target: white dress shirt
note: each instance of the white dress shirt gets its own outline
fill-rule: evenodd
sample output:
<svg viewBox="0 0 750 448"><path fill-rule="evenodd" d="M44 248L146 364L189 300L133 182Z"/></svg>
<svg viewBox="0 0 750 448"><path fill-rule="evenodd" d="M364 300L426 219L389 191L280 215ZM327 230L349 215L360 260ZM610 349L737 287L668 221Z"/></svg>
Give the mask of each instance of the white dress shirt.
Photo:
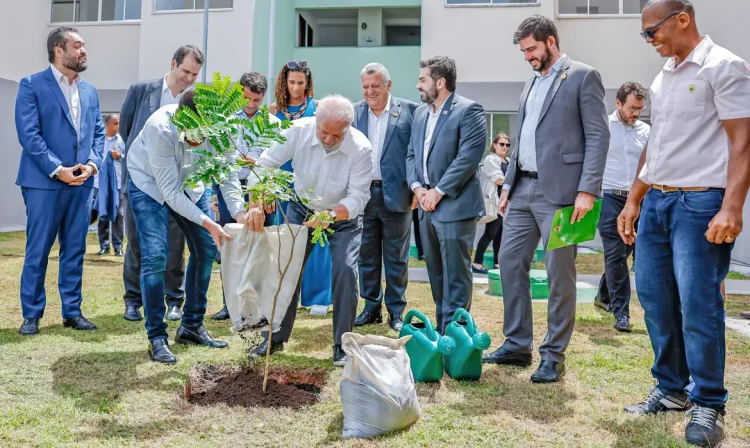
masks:
<svg viewBox="0 0 750 448"><path fill-rule="evenodd" d="M649 125L639 120L632 125L625 124L620 120L617 110L609 116L610 142L604 174L602 188L606 190L613 189L629 191L637 175L637 170L641 154L648 141L650 129Z"/></svg>
<svg viewBox="0 0 750 448"><path fill-rule="evenodd" d="M197 169L193 166L201 156L195 150L211 151L206 140L199 147L191 147L185 142L179 140L179 132L171 120L178 107L176 103L158 109L147 121L139 135L129 148L127 170L133 183L141 190L160 204L166 203L174 211L189 220L201 226L208 217L195 203L203 196L205 188L202 182L192 187L184 185L187 177ZM233 172L227 182L220 187L232 217L244 209L244 201L241 196L241 190L236 172Z"/></svg>
<svg viewBox="0 0 750 448"><path fill-rule="evenodd" d="M265 148L254 146L248 148L245 140L242 136L242 128L239 126L239 135L237 138L237 143L238 149L241 154L252 158L258 160ZM238 172L239 179L247 179L250 174L250 167L244 167ZM248 117L244 110L242 110L236 114L237 117L250 119L251 121L256 116ZM271 123L282 122L279 118L269 113L269 120Z"/></svg>
<svg viewBox="0 0 750 448"><path fill-rule="evenodd" d="M433 108L430 104L428 107L428 118L425 136L423 154L423 168L424 180L427 185L431 184L428 175L427 164L430 147L436 125L442 111L442 105L433 113Z"/></svg>
<svg viewBox="0 0 750 448"><path fill-rule="evenodd" d="M373 171L373 180L382 180L382 176L380 162L382 156L383 148L389 117L391 98L390 93L384 109L381 113L379 117L374 114L372 110L368 107L368 138L372 145Z"/></svg>
<svg viewBox="0 0 750 448"><path fill-rule="evenodd" d="M330 210L341 204L348 210L349 219L354 219L363 212L370 197L370 186L372 179L372 147L368 139L364 134L352 127L348 129L339 147L329 151L324 148L317 138L316 117L305 117L294 121L293 126L281 133L288 139L283 143L277 143L272 147L263 152L258 162L259 167L270 168L279 168L291 159L294 173L294 187L298 197L310 199L309 208L315 211ZM248 187L256 184L258 180L252 177L248 179Z"/></svg>
<svg viewBox="0 0 750 448"><path fill-rule="evenodd" d="M165 75L163 79L162 90L160 102L160 107L172 104L178 104L181 97L184 92L192 88L192 86L180 93L175 96L173 96L171 91L168 85L166 80L168 75Z"/></svg>
<svg viewBox="0 0 750 448"><path fill-rule="evenodd" d="M639 177L644 183L681 187L704 187L725 188L727 184L728 165L730 141L721 121L750 117L750 65L739 57L715 43L706 35L685 60L676 67L674 58L670 59L656 77L650 89L652 113L652 124L645 164Z"/></svg>

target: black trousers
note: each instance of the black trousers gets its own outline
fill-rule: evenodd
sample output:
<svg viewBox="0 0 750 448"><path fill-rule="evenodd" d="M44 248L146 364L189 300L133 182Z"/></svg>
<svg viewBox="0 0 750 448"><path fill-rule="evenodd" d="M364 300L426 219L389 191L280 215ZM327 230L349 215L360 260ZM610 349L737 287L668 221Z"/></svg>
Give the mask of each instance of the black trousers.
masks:
<svg viewBox="0 0 750 448"><path fill-rule="evenodd" d="M124 234L123 197L122 191L119 194L119 205L116 218L114 222L98 220L97 231L100 249L105 250L109 250L110 246L110 225L111 227L112 244L115 250L120 250L122 247Z"/></svg>
<svg viewBox="0 0 750 448"><path fill-rule="evenodd" d="M502 216L498 215L497 219L485 225L485 230L477 245L474 261L475 264L483 264L484 255L491 241L492 242L493 252L493 269L498 263L498 256L500 249L502 234L502 229L503 223Z"/></svg>
<svg viewBox="0 0 750 448"><path fill-rule="evenodd" d="M598 226L604 249L605 267L605 272L600 283L600 289L599 294L602 301L610 304L612 312L616 318L629 317L629 307L631 295L631 287L629 271L627 264L628 257L634 253L635 244L631 246L624 243L619 235L617 227L617 219L626 203L628 197L605 193L603 197L600 221Z"/></svg>
<svg viewBox="0 0 750 448"><path fill-rule="evenodd" d="M417 249L418 255L420 259L424 258L424 252L422 244L421 237L419 221L419 209L417 208L412 211L412 226L414 231L415 245Z"/></svg>

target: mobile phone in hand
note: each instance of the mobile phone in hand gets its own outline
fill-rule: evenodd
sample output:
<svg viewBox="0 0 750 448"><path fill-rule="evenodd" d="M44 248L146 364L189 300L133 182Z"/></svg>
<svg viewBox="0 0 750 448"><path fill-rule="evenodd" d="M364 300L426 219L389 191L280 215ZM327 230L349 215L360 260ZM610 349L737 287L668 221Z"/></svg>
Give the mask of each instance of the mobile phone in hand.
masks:
<svg viewBox="0 0 750 448"><path fill-rule="evenodd" d="M80 176L82 174L82 170L80 168L76 170L71 173L75 176Z"/></svg>

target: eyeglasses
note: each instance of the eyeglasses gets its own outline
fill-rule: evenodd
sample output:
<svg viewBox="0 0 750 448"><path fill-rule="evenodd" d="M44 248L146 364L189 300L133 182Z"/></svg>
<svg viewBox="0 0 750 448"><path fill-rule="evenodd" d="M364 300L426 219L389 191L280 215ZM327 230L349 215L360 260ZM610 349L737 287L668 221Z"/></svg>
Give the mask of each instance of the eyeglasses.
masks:
<svg viewBox="0 0 750 448"><path fill-rule="evenodd" d="M500 142L495 144L501 147L505 147L510 148L510 143L502 143Z"/></svg>
<svg viewBox="0 0 750 448"><path fill-rule="evenodd" d="M645 39L654 39L656 30L666 21L669 19L682 13L682 11L678 12L674 12L663 19L655 25L641 32L640 35Z"/></svg>
<svg viewBox="0 0 750 448"><path fill-rule="evenodd" d="M303 70L308 68L308 64L306 60L301 60L299 61L289 61L286 65L287 68L291 70Z"/></svg>

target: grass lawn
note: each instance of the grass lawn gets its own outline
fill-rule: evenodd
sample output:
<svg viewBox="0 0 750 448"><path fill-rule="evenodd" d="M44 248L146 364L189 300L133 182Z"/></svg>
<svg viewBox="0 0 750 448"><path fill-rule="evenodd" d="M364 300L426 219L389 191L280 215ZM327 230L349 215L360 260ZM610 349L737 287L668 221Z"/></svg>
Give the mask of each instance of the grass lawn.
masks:
<svg viewBox="0 0 750 448"><path fill-rule="evenodd" d="M642 419L624 414L620 408L643 398L653 384L649 371L653 355L644 327L642 310L635 302L632 307L635 332L621 335L612 330L613 319L596 311L592 305L579 305L575 332L569 349L564 382L553 385L532 385L528 379L534 368L487 366L480 382L457 382L445 377L441 384L417 385L423 416L407 431L371 441L340 440L343 417L338 388L341 370L330 365L332 318L314 318L302 310L287 350L272 357L275 366L323 367L328 372L320 403L300 410L191 405L182 398L183 385L191 369L202 363L248 364L247 342L228 331L226 323L207 322L208 330L231 343L228 350L173 346L179 362L173 367L149 362L146 352L147 342L143 324L123 321L121 258L86 256L83 311L101 329L85 333L62 328L56 280L58 266L56 254L50 259L47 279L48 305L39 336L22 337L16 332L22 318L18 296L24 242L19 234L0 234L0 304L4 310L0 319L0 447L35 446L63 447L102 446L246 447L382 446L551 447L687 447L682 441L685 420L681 413ZM728 330L726 380L730 395L727 420L729 439L723 446L731 448L750 447L750 341ZM473 312L479 328L492 336L494 350L502 341L502 300L485 296L480 288L474 291ZM412 283L407 292L410 305L432 316L433 305L427 284ZM546 303L534 305L535 345L543 339L546 322ZM209 293L209 313L217 311L222 303L217 275ZM729 297L730 314L750 307L750 297ZM364 327L364 332L395 336L386 325ZM98 249L92 237L88 253L93 254ZM177 326L170 323L171 338Z"/></svg>

